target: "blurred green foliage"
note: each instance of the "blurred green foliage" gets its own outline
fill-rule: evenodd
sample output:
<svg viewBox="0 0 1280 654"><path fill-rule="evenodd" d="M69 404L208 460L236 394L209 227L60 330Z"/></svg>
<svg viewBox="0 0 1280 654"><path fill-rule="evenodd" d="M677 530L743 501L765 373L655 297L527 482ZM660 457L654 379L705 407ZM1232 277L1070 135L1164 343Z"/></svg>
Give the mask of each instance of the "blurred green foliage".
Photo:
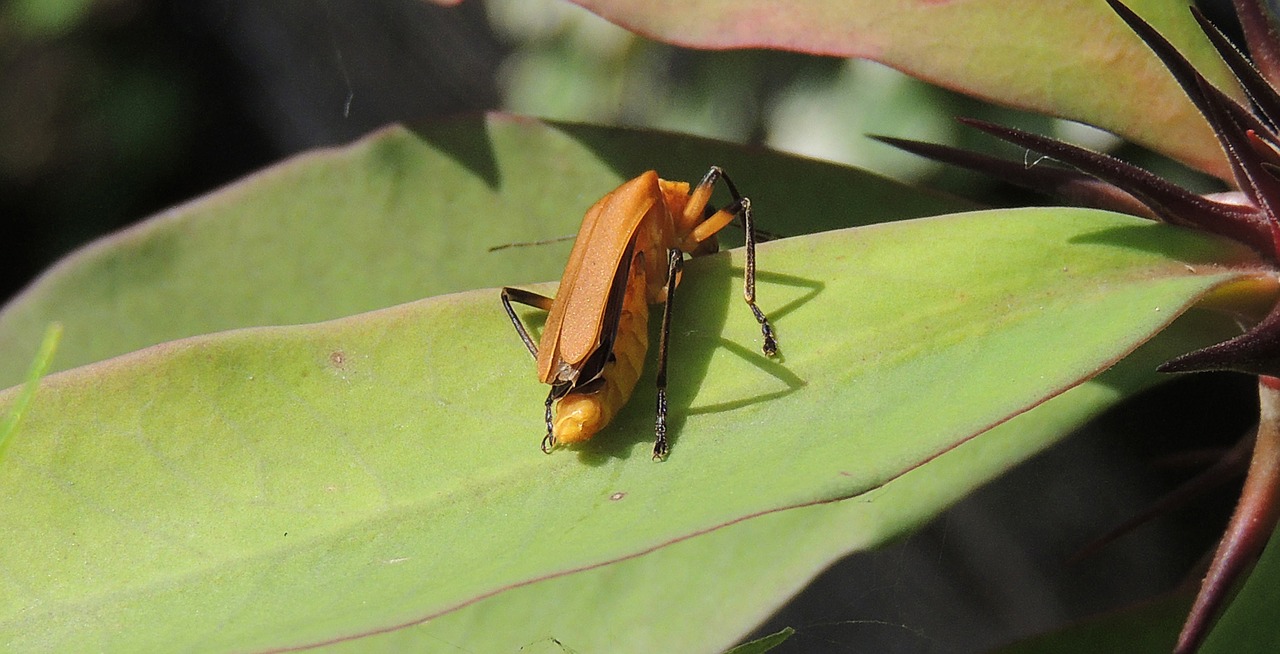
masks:
<svg viewBox="0 0 1280 654"><path fill-rule="evenodd" d="M32 37L55 35L71 29L90 7L92 0L13 0L3 11L4 16L0 20L16 28L25 35Z"/></svg>

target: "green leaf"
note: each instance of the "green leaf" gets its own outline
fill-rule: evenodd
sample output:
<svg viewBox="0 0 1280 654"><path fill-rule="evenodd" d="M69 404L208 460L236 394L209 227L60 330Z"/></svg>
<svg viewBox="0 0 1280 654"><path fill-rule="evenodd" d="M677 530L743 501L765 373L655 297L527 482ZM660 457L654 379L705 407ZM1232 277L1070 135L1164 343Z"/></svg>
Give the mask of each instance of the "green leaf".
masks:
<svg viewBox="0 0 1280 654"><path fill-rule="evenodd" d="M698 179L712 163L723 166L752 201L761 229L785 236L956 210L969 205L844 167L691 137L493 116L455 120L410 130L392 127L349 146L303 155L91 245L59 263L0 312L0 388L20 383L46 324L59 320L67 332L53 369L65 369L173 339L237 327L320 321L459 290L559 278L570 243L489 251L492 246L572 235L590 203L624 180L652 167L671 179Z"/></svg>
<svg viewBox="0 0 1280 654"><path fill-rule="evenodd" d="M1100 0L1061 0L1050 3L1029 3L1016 0L969 0L965 2L923 2L903 0L826 0L780 5L772 0L667 0L639 3L622 0L574 0L609 20L644 35L684 46L712 49L761 47L876 60L924 80L994 102L1089 123L1229 180L1229 166L1209 127L1157 59ZM1240 98L1238 87L1191 17L1186 0L1129 0L1129 6L1164 33L1211 81Z"/></svg>
<svg viewBox="0 0 1280 654"><path fill-rule="evenodd" d="M796 632L793 628L787 627L781 631L741 645L730 650L725 654L763 654L775 648L784 642Z"/></svg>
<svg viewBox="0 0 1280 654"><path fill-rule="evenodd" d="M241 330L166 344L46 378L0 471L0 520L9 528L0 552L0 640L19 650L267 649L351 639L401 627L544 580L692 543L726 525L758 525L774 516L865 493L963 450L981 455L987 438L954 447L1096 374L1127 354L1209 289L1260 273L1241 249L1180 230L1112 214L1060 209L976 213L786 239L760 247L759 299L778 327L785 359L775 363L756 353L757 326L740 302L740 251L694 260L686 269L673 329L671 392L673 454L664 464L649 462L651 378L610 429L577 452L539 453L542 388L491 291L455 294L316 325ZM956 476L930 474L914 489L944 505L973 481L965 464ZM918 523L920 515L898 516L887 503L886 526L858 536L872 542ZM500 627L528 644L546 637L542 623L528 620ZM577 626L606 616L578 610L558 639L570 648ZM534 603L544 611L576 606L555 595ZM756 570L737 568L735 585L757 579ZM0 394L0 411L15 401L13 390ZM869 496L870 516L883 507Z"/></svg>
<svg viewBox="0 0 1280 654"><path fill-rule="evenodd" d="M1155 366L1193 344L1211 343L1226 325L1221 318L1198 312L1182 318L1109 371L964 443L874 491L846 501L825 503L762 515L618 563L519 587L427 622L334 646L335 651L392 652L459 642L479 651L511 651L525 645L535 634L492 629L495 624L536 624L536 634L554 634L578 651L646 652L718 649L770 616L781 602L846 553L876 547L919 527L960 497L1055 442L1088 419L1119 400L1156 382ZM1164 640L1171 643L1181 617L1171 621ZM693 607L680 600L693 590L699 599ZM1151 629L1146 621L1134 629Z"/></svg>
<svg viewBox="0 0 1280 654"><path fill-rule="evenodd" d="M86 16L92 4L87 0L16 0L2 10L4 19L12 24L22 36L35 37L55 37L64 35L72 30Z"/></svg>

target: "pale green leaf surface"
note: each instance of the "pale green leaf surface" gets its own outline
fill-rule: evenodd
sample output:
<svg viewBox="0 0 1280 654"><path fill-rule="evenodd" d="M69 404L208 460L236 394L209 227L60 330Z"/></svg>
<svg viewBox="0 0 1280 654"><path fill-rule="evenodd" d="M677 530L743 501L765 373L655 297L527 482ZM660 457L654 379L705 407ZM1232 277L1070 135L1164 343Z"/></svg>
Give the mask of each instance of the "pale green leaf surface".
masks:
<svg viewBox="0 0 1280 654"><path fill-rule="evenodd" d="M544 456L537 449L543 388L534 383L531 364L490 292L457 294L311 326L251 329L177 342L46 378L1 470L0 509L9 531L0 554L0 640L19 649L260 649L320 642L408 624L530 581L629 557L754 515L861 494L1111 365L1209 288L1257 271L1239 248L1135 219L1092 211L1028 210L968 214L790 239L762 245L759 298L778 325L785 360L772 363L756 353L757 328L736 296L740 261L721 254L689 264L676 317L671 385L673 455L662 465L647 461L652 419L649 401L633 401L609 430L580 451ZM0 411L15 398L10 390L0 396Z"/></svg>
<svg viewBox="0 0 1280 654"><path fill-rule="evenodd" d="M968 205L849 168L692 137L492 116L448 121L413 130L392 127L346 147L302 155L89 246L63 260L0 311L0 388L19 383L48 322L63 322L67 331L53 369L65 369L177 338L238 327L325 320L459 290L559 279L570 243L489 251L492 246L573 235L589 205L624 180L651 168L672 179L699 179L713 163L724 167L752 201L760 228L782 236L953 211Z"/></svg>
<svg viewBox="0 0 1280 654"><path fill-rule="evenodd" d="M1163 66L1102 0L1058 0L1054 2L1026 2L1019 0L982 0L921 2L916 0L823 0L801 3L779 3L772 0L662 0L640 3L623 0L574 0L608 20L654 38L686 46L712 49L762 47L876 60L922 79L988 100L1092 124L1227 179L1231 171L1210 129ZM1236 84L1191 17L1186 0L1129 0L1127 4L1161 31L1213 82L1240 98Z"/></svg>
<svg viewBox="0 0 1280 654"><path fill-rule="evenodd" d="M851 499L762 515L617 563L516 588L432 620L332 645L329 649L340 652L397 652L420 648L467 651L537 651L552 638L579 652L608 651L620 654L671 651L719 653L768 616L823 569L848 552L872 548L915 529L978 486L1053 443L1103 409L1159 380L1154 367L1193 344L1209 344L1231 330L1227 320L1197 311L1184 317L1110 370L990 430L873 491ZM1153 632L1150 638L1164 645L1172 642L1180 617L1155 627L1143 615L1141 623L1114 631L1117 652L1136 643L1132 632ZM1095 644L1100 637L1096 630L1083 636ZM518 625L498 630L493 625Z"/></svg>

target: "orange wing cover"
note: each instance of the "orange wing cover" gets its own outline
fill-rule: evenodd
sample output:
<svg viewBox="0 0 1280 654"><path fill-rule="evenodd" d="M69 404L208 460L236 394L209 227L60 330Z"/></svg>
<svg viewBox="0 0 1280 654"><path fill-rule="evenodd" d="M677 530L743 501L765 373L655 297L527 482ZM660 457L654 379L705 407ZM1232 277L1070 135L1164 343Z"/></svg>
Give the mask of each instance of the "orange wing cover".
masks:
<svg viewBox="0 0 1280 654"><path fill-rule="evenodd" d="M615 275L627 273L619 270L620 263L644 217L661 198L656 171L649 171L619 186L603 197L588 210L578 233L545 325L538 356L538 374L542 383L552 383L563 365L576 366L585 360L600 344L603 319Z"/></svg>

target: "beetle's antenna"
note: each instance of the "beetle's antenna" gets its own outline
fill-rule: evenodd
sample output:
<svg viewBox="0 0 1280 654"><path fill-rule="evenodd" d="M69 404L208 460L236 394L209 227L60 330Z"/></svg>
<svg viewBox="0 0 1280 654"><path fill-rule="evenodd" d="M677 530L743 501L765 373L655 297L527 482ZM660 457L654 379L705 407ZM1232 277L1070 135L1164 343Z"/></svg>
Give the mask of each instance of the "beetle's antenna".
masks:
<svg viewBox="0 0 1280 654"><path fill-rule="evenodd" d="M513 248L547 245L575 239L577 234L571 234L532 241L506 243L487 248L487 252L493 252Z"/></svg>

